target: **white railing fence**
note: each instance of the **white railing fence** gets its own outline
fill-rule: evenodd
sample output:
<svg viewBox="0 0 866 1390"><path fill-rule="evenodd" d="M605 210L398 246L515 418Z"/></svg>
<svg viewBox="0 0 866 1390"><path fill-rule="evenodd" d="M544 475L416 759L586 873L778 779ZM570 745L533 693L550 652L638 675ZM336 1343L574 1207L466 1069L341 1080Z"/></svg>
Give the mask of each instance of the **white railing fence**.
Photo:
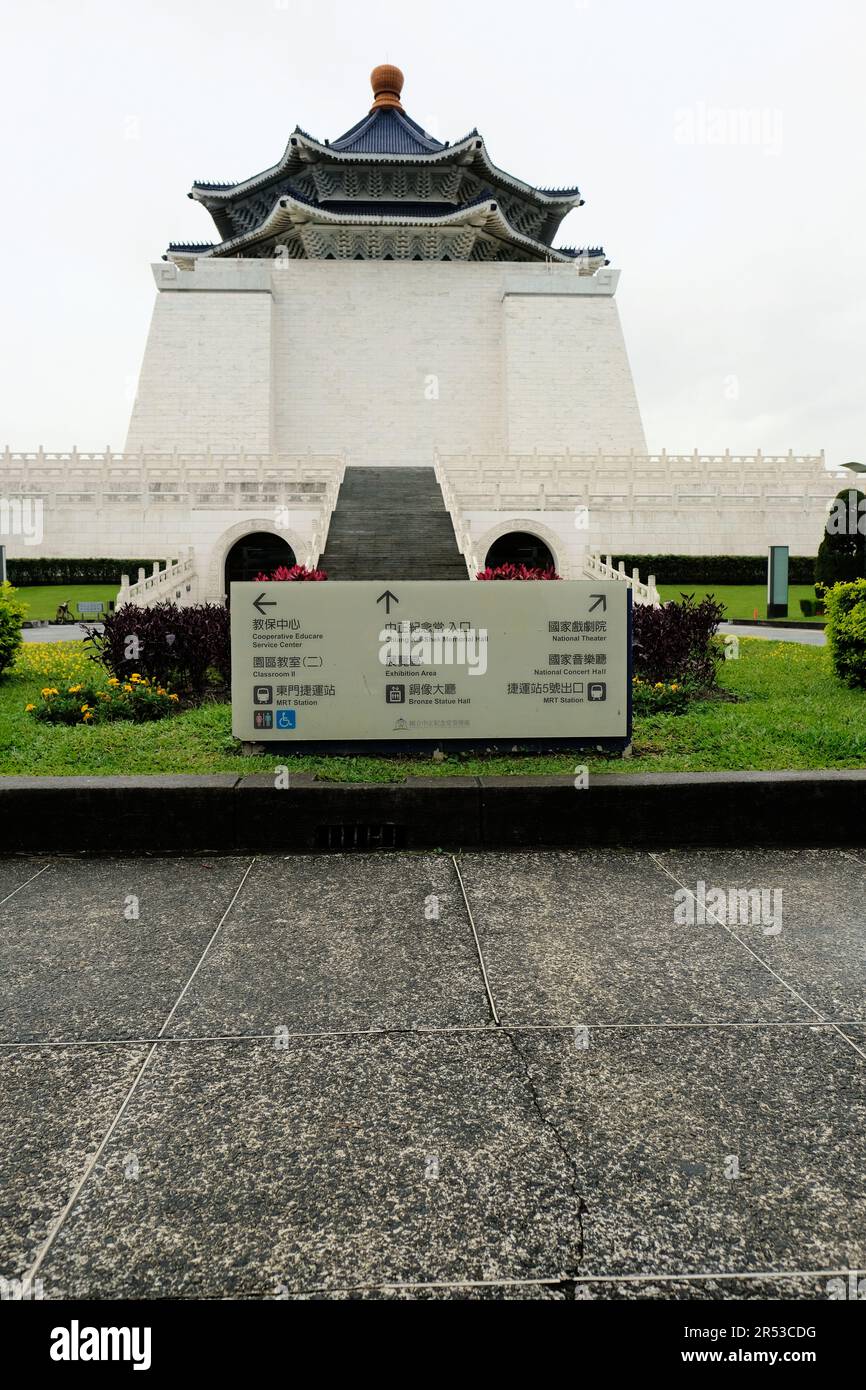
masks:
<svg viewBox="0 0 866 1390"><path fill-rule="evenodd" d="M583 566L585 578L624 582L632 590L634 602L643 606L661 607L661 602L654 575L649 575L646 582L641 581L638 569L634 568L630 577L626 574L624 561L619 561L617 566L613 566L612 557L608 555L604 560L601 556L591 554L586 556Z"/></svg>
<svg viewBox="0 0 866 1390"><path fill-rule="evenodd" d="M194 559L191 550L184 558L162 567L158 561L154 563L152 574L148 576L144 568L139 566L137 582L130 583L129 576L122 575L121 584L116 603L118 607L127 603L149 606L161 601L182 600L191 592L196 578Z"/></svg>

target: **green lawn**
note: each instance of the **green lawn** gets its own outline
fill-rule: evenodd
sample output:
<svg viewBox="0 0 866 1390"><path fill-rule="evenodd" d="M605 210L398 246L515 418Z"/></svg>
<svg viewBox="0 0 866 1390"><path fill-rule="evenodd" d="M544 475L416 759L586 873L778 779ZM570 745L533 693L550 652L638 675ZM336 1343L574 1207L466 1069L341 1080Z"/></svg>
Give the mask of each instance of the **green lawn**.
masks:
<svg viewBox="0 0 866 1390"><path fill-rule="evenodd" d="M73 617L78 617L76 603L90 601L101 601L107 606L109 600L116 600L119 586L110 584L70 584L23 587L16 589L16 596L27 605L26 619L31 620L53 619L59 604L64 601L68 601Z"/></svg>
<svg viewBox="0 0 866 1390"><path fill-rule="evenodd" d="M266 772L281 764L339 781L395 781L411 775L566 774L586 758L591 770L611 772L837 768L866 767L866 692L847 689L833 677L827 650L781 641L741 639L739 660L726 662L721 670L721 688L730 698L694 703L684 715L662 714L636 721L631 759L607 759L574 753L545 757L453 755L436 764L429 757L343 758L280 753L243 759L231 735L229 706L213 704L149 725L112 724L94 727L49 727L24 714L25 702L38 702L42 685L72 684L92 671L81 643L27 644L12 672L0 680L0 774L75 775Z"/></svg>
<svg viewBox="0 0 866 1390"><path fill-rule="evenodd" d="M662 601L674 600L678 601L683 593L692 594L699 600L709 594L713 594L718 601L726 604L728 618L746 619L753 618L756 608L759 619L767 619L766 585L721 585L659 584L658 589ZM805 619L800 610L800 599L815 600L814 586L809 585L789 585L788 621L795 620L807 623L811 621L823 622L823 618Z"/></svg>
<svg viewBox="0 0 866 1390"><path fill-rule="evenodd" d="M701 599L707 594L712 594L727 607L727 617L754 617L757 608L759 619L767 619L767 584L659 584L659 595L664 604L670 599L680 599L682 594L694 594L696 599ZM815 589L809 584L791 584L788 588L788 621L795 620L799 623L823 623L824 619L807 619L799 609L799 599L815 599Z"/></svg>

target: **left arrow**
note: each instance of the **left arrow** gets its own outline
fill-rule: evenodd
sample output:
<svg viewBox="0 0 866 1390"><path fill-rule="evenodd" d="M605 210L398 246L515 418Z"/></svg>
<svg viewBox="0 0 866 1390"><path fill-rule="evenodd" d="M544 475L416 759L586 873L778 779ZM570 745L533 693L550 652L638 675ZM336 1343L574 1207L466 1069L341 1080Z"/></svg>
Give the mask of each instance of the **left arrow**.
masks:
<svg viewBox="0 0 866 1390"><path fill-rule="evenodd" d="M265 600L265 591L263 591L257 599L253 600L253 606L260 614L264 615L264 608L267 606L276 606L276 601L271 601Z"/></svg>

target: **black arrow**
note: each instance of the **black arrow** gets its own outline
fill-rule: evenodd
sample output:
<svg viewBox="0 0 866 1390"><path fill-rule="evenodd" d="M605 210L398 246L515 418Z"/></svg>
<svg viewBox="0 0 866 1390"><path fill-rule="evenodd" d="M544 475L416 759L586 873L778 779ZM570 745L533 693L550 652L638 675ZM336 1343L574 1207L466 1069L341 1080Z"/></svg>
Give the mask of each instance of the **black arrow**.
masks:
<svg viewBox="0 0 866 1390"><path fill-rule="evenodd" d="M390 605L392 600L395 603L399 603L399 599L389 590L387 590L376 600L377 604L385 600L386 610L386 614L390 614Z"/></svg>
<svg viewBox="0 0 866 1390"><path fill-rule="evenodd" d="M264 615L264 608L267 606L276 606L276 601L269 601L265 600L265 591L263 591L257 599L253 600L253 606L260 614Z"/></svg>
<svg viewBox="0 0 866 1390"><path fill-rule="evenodd" d="M606 611L607 599L605 594L594 594L589 596L597 601L589 609L590 613L594 612L599 606L601 603L602 611Z"/></svg>

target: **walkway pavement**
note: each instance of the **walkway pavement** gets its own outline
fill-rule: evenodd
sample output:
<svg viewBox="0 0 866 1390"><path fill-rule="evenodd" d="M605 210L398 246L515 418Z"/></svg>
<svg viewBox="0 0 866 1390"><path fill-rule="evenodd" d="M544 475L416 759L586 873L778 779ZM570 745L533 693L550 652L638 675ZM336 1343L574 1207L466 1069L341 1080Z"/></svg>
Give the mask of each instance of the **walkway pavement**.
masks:
<svg viewBox="0 0 866 1390"><path fill-rule="evenodd" d="M414 854L122 860L0 859L0 942L7 1003L0 1017L0 1104L4 1117L0 1274L41 1280L44 1297L433 1297L826 1299L828 1280L866 1265L866 923L866 853L750 851L473 853L460 857ZM701 885L778 890L757 925L679 924Z"/></svg>

